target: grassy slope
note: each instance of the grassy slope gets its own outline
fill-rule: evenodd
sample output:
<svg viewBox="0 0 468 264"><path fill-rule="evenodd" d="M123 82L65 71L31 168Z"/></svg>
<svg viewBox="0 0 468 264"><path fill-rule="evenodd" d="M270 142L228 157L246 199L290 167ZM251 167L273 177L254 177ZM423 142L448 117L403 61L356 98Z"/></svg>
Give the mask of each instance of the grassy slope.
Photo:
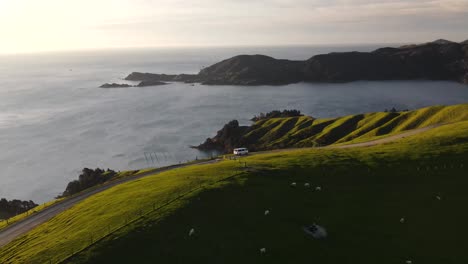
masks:
<svg viewBox="0 0 468 264"><path fill-rule="evenodd" d="M0 230L12 224L22 220L30 215L41 211L48 207L53 205L65 199L66 198L58 198L40 205L26 212L19 214L8 219L8 221L4 220L0 221ZM125 171L117 173L117 175L111 181L125 177L136 176L145 173L150 170L153 170L151 169L143 169L141 170ZM85 192L92 190L98 186L94 186L92 187L82 191ZM73 195L74 196L78 194Z"/></svg>
<svg viewBox="0 0 468 264"><path fill-rule="evenodd" d="M310 117L305 117L277 118L260 121L253 125L253 130L248 133L244 138L248 145L249 142L254 143L250 147L256 149L271 149L297 147L311 147L319 145L328 145L338 143L367 141L373 138L395 134L407 130L425 127L436 124L456 122L468 120L468 104L450 106L434 106L408 112L390 113L386 113L382 112L376 113L352 115L334 119L314 119Z"/></svg>
<svg viewBox="0 0 468 264"><path fill-rule="evenodd" d="M195 166L164 173L118 186L90 198L1 249L0 263L40 263L62 259L89 243L91 234L96 238L110 226L117 226L131 213L146 209L154 204L158 206L186 191L205 184L205 190L199 189L158 212L149 213L145 217L118 231L72 259L74 263L255 263L310 263L312 258L316 263L401 263L410 258L416 263L468 263L465 250L468 244L464 238L468 235L468 213L463 209L468 202L466 170L461 164L468 165L468 121L446 125L396 143L369 148L336 150L301 150L251 156L244 159L252 170L234 178L208 186L207 184L237 173L240 164L231 160L212 165ZM330 237L322 242L314 240L302 233L301 226L315 221L328 229ZM310 182L312 186L322 186L322 193L302 187L304 182ZM192 227L196 229L196 235L188 238L188 232ZM258 253L261 247L267 247L267 254L262 256ZM298 188L290 188L289 183L298 182ZM269 216L262 215L265 209L272 210ZM404 225L398 221L401 217L408 219ZM434 199L439 194L443 200Z"/></svg>

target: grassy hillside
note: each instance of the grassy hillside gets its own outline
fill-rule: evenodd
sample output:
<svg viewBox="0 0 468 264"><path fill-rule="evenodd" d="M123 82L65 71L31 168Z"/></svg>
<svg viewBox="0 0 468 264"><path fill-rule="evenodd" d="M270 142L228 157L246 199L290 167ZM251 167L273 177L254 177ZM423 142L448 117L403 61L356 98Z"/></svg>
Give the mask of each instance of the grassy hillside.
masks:
<svg viewBox="0 0 468 264"><path fill-rule="evenodd" d="M0 250L0 263L55 263L65 259L70 263L314 263L403 263L409 259L416 263L468 263L465 238L468 234L468 212L463 209L468 202L466 169L468 158L468 122L457 122L393 143L375 147L354 149L307 149L255 155L243 159L248 168L237 161L228 160L209 165L197 165L163 173L120 185L92 197L66 211ZM394 124L389 133L395 133L406 127L440 122L455 112L442 107L436 114L426 111L417 112L429 116L421 121L417 113L397 114L407 117ZM369 118L377 123L388 114L379 113L335 120L312 121L326 126L317 138L325 137L325 133L336 134L336 127L355 126L370 131L371 126L355 120ZM302 231L301 227L315 222L327 228L330 237L322 241L311 238ZM309 118L303 116L295 121L310 130L314 129ZM279 128L269 134L273 136L285 133ZM191 228L195 228L195 235L190 237L188 233ZM266 248L266 254L260 254L259 248ZM295 133L305 130L297 125ZM290 187L291 182L297 182L297 188ZM314 191L316 186L321 186L323 191ZM263 215L266 209L272 212L267 216ZM306 182L311 184L311 188L303 187ZM405 223L400 223L400 218L405 218ZM282 126L289 126L283 119ZM452 121L460 117L451 117Z"/></svg>
<svg viewBox="0 0 468 264"><path fill-rule="evenodd" d="M413 129L425 127L436 124L449 123L468 120L468 104L448 106L434 106L412 111L392 113L388 112L383 112L354 115L331 119L315 119L307 116L283 118L274 118L259 121L252 125L251 129L241 140L248 148L260 150L296 147L309 147L326 145L349 142L358 142L367 141L373 138L390 135Z"/></svg>

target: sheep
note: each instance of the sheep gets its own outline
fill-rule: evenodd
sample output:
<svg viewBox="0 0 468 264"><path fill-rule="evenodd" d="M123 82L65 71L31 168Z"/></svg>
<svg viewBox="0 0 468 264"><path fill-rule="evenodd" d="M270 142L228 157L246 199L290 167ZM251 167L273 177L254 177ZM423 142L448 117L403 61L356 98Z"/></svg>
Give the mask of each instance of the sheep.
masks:
<svg viewBox="0 0 468 264"><path fill-rule="evenodd" d="M412 264L412 261L410 260L406 260L406 262L404 263L408 264Z"/></svg>
<svg viewBox="0 0 468 264"><path fill-rule="evenodd" d="M400 223L404 223L405 222L405 218L402 217L400 220Z"/></svg>
<svg viewBox="0 0 468 264"><path fill-rule="evenodd" d="M305 183L304 186L305 188L309 188L310 186L310 184L309 183Z"/></svg>
<svg viewBox="0 0 468 264"><path fill-rule="evenodd" d="M436 199L440 201L441 199L441 197L440 196L436 196Z"/></svg>
<svg viewBox="0 0 468 264"><path fill-rule="evenodd" d="M296 187L296 182L292 182L291 185L291 187Z"/></svg>
<svg viewBox="0 0 468 264"><path fill-rule="evenodd" d="M261 254L265 254L266 252L266 248L260 248L260 252Z"/></svg>
<svg viewBox="0 0 468 264"><path fill-rule="evenodd" d="M317 191L321 191L323 189L319 186L318 186L314 189Z"/></svg>
<svg viewBox="0 0 468 264"><path fill-rule="evenodd" d="M265 210L264 214L265 216L269 214L271 212L269 210Z"/></svg>
<svg viewBox="0 0 468 264"><path fill-rule="evenodd" d="M194 235L195 231L193 227L189 232L189 236L190 236Z"/></svg>

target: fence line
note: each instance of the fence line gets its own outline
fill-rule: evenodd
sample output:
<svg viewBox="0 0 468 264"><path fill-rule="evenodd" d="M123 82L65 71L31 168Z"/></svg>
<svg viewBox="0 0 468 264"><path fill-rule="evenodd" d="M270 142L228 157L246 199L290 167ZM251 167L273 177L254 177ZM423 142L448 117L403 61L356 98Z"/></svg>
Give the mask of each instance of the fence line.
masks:
<svg viewBox="0 0 468 264"><path fill-rule="evenodd" d="M73 247L69 255L64 258L59 258L55 263L53 259L49 259L48 264L57 263L63 263L69 260L77 254L82 252L86 250L95 244L103 240L111 235L116 232L126 227L148 215L152 213L157 212L171 204L178 201L192 193L203 189L209 186L212 186L216 184L233 178L243 174L243 171L239 167L239 171L234 173L234 174L215 181L204 183L206 184L194 184L197 186L191 188L191 184L186 192L181 191L176 192L176 197L170 199L158 207L153 203L149 210L145 211L142 209L138 209L136 212L126 215L122 225L117 225L117 227L113 228L109 225L105 228L100 230L100 231L104 230L104 235L97 237L92 235L101 232L94 232L87 237L90 242L80 249L75 250Z"/></svg>

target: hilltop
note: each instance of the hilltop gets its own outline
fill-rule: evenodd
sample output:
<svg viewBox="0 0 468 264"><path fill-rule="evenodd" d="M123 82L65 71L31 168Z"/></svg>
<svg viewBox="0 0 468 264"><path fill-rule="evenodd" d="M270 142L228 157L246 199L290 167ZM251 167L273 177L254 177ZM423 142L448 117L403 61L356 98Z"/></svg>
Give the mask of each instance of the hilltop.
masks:
<svg viewBox="0 0 468 264"><path fill-rule="evenodd" d="M444 107L434 115L412 115L419 118L405 124L425 124L444 120L451 123L385 145L348 149L301 149L254 154L241 160L222 160L213 164L195 165L164 172L119 185L92 196L0 249L0 263L290 263L310 263L311 259L318 263L405 263L408 259L415 263L467 263L466 243L454 238L468 236L468 212L460 209L468 202L466 170L468 159L468 121L463 121L466 105ZM317 240L303 232L302 227L315 222L326 228L329 234L326 239Z"/></svg>
<svg viewBox="0 0 468 264"><path fill-rule="evenodd" d="M281 85L302 82L348 82L362 80L445 80L468 83L468 45L466 41L459 43L440 39L435 41L416 45L406 45L395 48L389 47L381 48L371 52L335 52L313 56L307 60L297 61L278 59L263 55L239 55L222 61L203 69L197 74L158 74L134 72L127 76L126 80L146 82L176 82L199 83L210 85Z"/></svg>

